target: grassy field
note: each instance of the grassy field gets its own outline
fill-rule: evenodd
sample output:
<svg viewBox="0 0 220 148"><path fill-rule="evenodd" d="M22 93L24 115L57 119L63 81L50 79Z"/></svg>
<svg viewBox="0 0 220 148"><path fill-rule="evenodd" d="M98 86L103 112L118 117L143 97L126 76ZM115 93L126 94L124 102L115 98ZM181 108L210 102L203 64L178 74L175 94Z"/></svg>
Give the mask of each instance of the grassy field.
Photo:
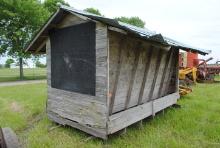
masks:
<svg viewBox="0 0 220 148"><path fill-rule="evenodd" d="M44 79L46 78L46 69L44 68L24 68L24 79L27 80ZM16 81L19 80L19 69L17 68L10 69L8 68L0 68L0 82L12 81Z"/></svg>
<svg viewBox="0 0 220 148"><path fill-rule="evenodd" d="M26 147L41 148L72 148L76 147L81 148L91 148L107 147L120 148L129 147L127 148L151 147L155 148L160 147L174 148L185 147L220 147L220 84L214 83L216 84L197 84L194 88L193 92L179 100L178 104L180 104L182 108L170 108L165 110L165 114L159 113L154 119L150 118L146 119L143 123L143 128L138 123L129 127L126 134L121 135L117 134L111 136L109 140L105 142L99 139L93 139L87 140L90 136L78 130L68 127L59 127L50 131L51 127L56 127L56 124L48 120L45 113L46 91L46 84L38 84L8 87L0 87L0 126L4 127L8 126L14 129L18 135L21 143Z"/></svg>
<svg viewBox="0 0 220 148"><path fill-rule="evenodd" d="M217 77L216 75L215 80L220 81L220 75L218 76Z"/></svg>

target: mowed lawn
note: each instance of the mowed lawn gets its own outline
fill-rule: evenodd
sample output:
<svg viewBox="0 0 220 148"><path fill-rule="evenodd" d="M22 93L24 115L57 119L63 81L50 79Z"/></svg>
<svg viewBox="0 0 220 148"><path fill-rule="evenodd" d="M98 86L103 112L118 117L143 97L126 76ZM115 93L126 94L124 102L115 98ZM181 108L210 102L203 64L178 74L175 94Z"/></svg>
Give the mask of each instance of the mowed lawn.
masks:
<svg viewBox="0 0 220 148"><path fill-rule="evenodd" d="M27 80L44 79L46 78L46 68L24 68L24 79ZM19 69L17 68L0 68L0 82L12 81L16 81L19 80Z"/></svg>
<svg viewBox="0 0 220 148"><path fill-rule="evenodd" d="M107 142L96 138L90 138L90 136L78 130L68 127L59 127L53 122L49 121L45 113L46 101L46 84L38 84L8 87L0 87L0 126L13 128L18 135L20 141L24 147L42 148L46 147L55 148L91 148L103 147L112 148L122 148L127 147L131 148L150 147L180 148L197 147L220 147L220 84L217 83L213 84L197 84L194 88L193 93L189 94L178 101L182 108L169 108L165 110L165 113L158 113L154 119L150 118L144 120L142 128L138 123L129 127L126 134L115 134L111 136Z"/></svg>

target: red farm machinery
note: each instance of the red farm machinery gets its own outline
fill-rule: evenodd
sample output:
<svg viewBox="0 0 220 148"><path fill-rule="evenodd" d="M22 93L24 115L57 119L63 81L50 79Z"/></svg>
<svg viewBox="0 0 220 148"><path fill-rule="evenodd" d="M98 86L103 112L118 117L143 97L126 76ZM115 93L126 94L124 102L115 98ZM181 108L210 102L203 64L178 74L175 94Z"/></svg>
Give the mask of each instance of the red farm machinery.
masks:
<svg viewBox="0 0 220 148"><path fill-rule="evenodd" d="M197 82L202 83L211 83L216 82L214 78L215 78L215 76L220 74L220 61L219 61L214 64L208 64L209 61L213 60L213 58L208 58L207 60L201 59L198 58L198 54L197 53L185 52L179 54L179 73L180 85L179 90L180 88L180 94L183 95L190 93L192 91L189 86L191 84L193 84Z"/></svg>

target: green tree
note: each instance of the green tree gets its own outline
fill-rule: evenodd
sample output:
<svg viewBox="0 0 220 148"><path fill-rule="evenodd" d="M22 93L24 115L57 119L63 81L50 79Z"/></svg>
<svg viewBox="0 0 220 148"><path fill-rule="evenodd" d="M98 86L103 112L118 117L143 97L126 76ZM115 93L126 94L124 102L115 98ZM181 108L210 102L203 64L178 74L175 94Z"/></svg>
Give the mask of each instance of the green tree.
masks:
<svg viewBox="0 0 220 148"><path fill-rule="evenodd" d="M115 19L122 22L133 25L139 27L144 28L145 24L145 22L138 17L134 16L136 17L125 17L121 16L123 17L116 17Z"/></svg>
<svg viewBox="0 0 220 148"><path fill-rule="evenodd" d="M46 64L41 63L38 59L35 64L36 67L39 68L45 68L46 66Z"/></svg>
<svg viewBox="0 0 220 148"><path fill-rule="evenodd" d="M24 66L28 66L28 64L27 59L23 59L22 64ZM20 64L19 60L17 61L16 61L15 65L18 66L20 66Z"/></svg>
<svg viewBox="0 0 220 148"><path fill-rule="evenodd" d="M6 60L5 64L5 68L10 68L11 67L11 63L12 65L15 61L12 59L10 58Z"/></svg>
<svg viewBox="0 0 220 148"><path fill-rule="evenodd" d="M46 68L47 65L40 62L40 58L46 58L46 56L44 55L38 55L36 56L32 56L32 61L35 65L35 67L40 68Z"/></svg>
<svg viewBox="0 0 220 148"><path fill-rule="evenodd" d="M39 0L0 0L0 54L6 54L13 57L13 58L17 58L19 62L20 72L20 79L23 79L23 59L31 57L30 56L30 54L24 51L25 45L27 44L31 37L39 28L45 21L48 17L49 16L49 12L43 7Z"/></svg>
<svg viewBox="0 0 220 148"><path fill-rule="evenodd" d="M45 0L43 4L46 9L52 14L57 11L58 7L59 7L58 4L67 5L68 6L70 5L63 0Z"/></svg>
<svg viewBox="0 0 220 148"><path fill-rule="evenodd" d="M101 16L103 16L99 10L94 8L88 8L84 9L84 11L94 14Z"/></svg>

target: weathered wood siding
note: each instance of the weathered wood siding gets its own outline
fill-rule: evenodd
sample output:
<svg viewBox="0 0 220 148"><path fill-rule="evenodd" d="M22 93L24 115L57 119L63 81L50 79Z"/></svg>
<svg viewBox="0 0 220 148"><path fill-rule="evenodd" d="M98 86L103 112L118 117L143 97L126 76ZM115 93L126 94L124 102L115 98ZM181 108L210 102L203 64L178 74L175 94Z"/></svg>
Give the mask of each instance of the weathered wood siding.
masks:
<svg viewBox="0 0 220 148"><path fill-rule="evenodd" d="M177 102L178 97L179 99L179 94L177 91L176 93L170 94L168 95L155 100L150 101L148 102L134 107L120 112L112 115L109 117L108 124L108 134L111 134L116 132L130 125L148 117L172 105Z"/></svg>
<svg viewBox="0 0 220 148"><path fill-rule="evenodd" d="M178 85L177 76L178 51L174 49L166 47L162 47L136 38L112 31L108 31L107 26L100 23L96 22L96 96L92 96L53 88L51 86L51 52L54 52L50 45L50 41L48 38L46 45L47 51L48 89L47 112L50 119L60 124L67 125L74 127L98 137L106 139L108 134L111 134L130 125L151 115L175 103L179 96L177 91ZM55 27L62 28L87 22L89 20L72 15L68 15Z"/></svg>
<svg viewBox="0 0 220 148"><path fill-rule="evenodd" d="M109 112L110 114L122 111L122 110L151 101L166 95L172 93L176 92L176 84L177 80L176 69L176 64L178 61L176 57L177 55L177 50L165 47L159 46L155 46L144 41L131 37L126 36L117 32L109 31L109 87L110 101Z"/></svg>
<svg viewBox="0 0 220 148"><path fill-rule="evenodd" d="M51 87L51 52L53 52L50 46L50 40L48 40L47 44L47 52L48 88L47 112L50 119L61 124L65 125L69 125L79 129L96 136L106 139L107 137L107 118L108 114L107 105L107 90L108 86L107 81L108 74L107 65L107 27L100 23L96 23L96 96L92 96L63 90L57 89ZM85 21L73 15L69 15L64 18L62 22L59 23L58 27L61 28L66 27L72 25L78 25L85 22Z"/></svg>
<svg viewBox="0 0 220 148"><path fill-rule="evenodd" d="M62 28L70 26L79 24L84 23L87 21L80 18L77 16L71 14L67 14L62 20L61 22L57 24L57 28Z"/></svg>

